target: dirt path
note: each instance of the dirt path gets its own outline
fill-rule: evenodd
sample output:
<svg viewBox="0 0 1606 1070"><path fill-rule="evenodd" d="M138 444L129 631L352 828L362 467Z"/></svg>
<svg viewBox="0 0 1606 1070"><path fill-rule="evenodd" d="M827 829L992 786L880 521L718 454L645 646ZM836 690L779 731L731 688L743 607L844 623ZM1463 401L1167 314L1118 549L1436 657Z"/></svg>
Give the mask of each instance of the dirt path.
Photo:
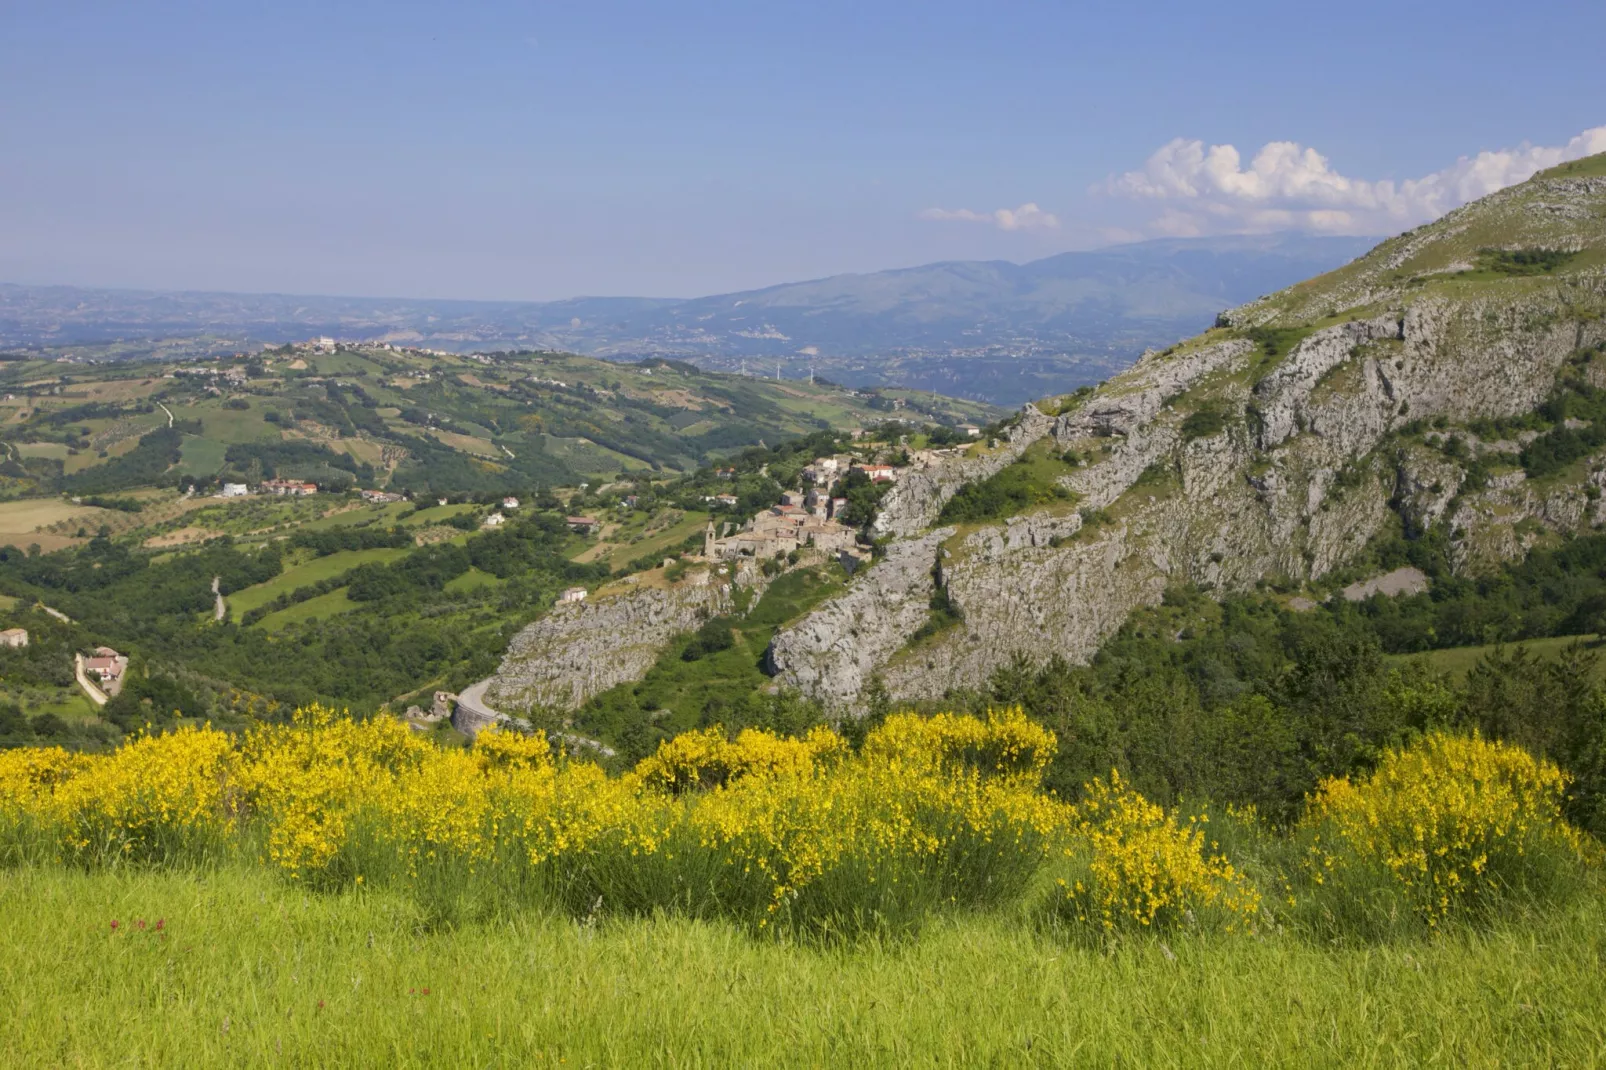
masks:
<svg viewBox="0 0 1606 1070"><path fill-rule="evenodd" d="M74 654L74 670L77 683L94 705L98 707L104 706L108 701L108 697L100 688L90 681L84 666L84 660L81 654Z"/></svg>
<svg viewBox="0 0 1606 1070"><path fill-rule="evenodd" d="M215 621L220 622L226 620L228 611L226 602L220 591L220 576L214 576L212 582L211 589L215 596Z"/></svg>
<svg viewBox="0 0 1606 1070"><path fill-rule="evenodd" d="M163 410L169 420L168 427L171 428L174 426L175 420L174 416L168 408L162 402L157 402L158 406Z"/></svg>

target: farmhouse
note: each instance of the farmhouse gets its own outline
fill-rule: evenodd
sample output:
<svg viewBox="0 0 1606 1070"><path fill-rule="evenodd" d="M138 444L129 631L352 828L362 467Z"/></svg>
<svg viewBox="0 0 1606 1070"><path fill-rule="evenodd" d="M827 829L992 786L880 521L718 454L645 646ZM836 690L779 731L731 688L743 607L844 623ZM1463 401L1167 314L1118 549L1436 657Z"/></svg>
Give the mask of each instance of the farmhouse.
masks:
<svg viewBox="0 0 1606 1070"><path fill-rule="evenodd" d="M485 517L481 526L487 529L493 529L499 527L504 523L506 519L504 515L500 513L492 513Z"/></svg>
<svg viewBox="0 0 1606 1070"><path fill-rule="evenodd" d="M562 592L558 600L558 604L573 603L584 601L588 595L585 587L569 587Z"/></svg>
<svg viewBox="0 0 1606 1070"><path fill-rule="evenodd" d="M262 482L259 489L264 493L279 496L293 496L298 497L316 494L318 489L315 483L289 480L273 479Z"/></svg>
<svg viewBox="0 0 1606 1070"><path fill-rule="evenodd" d="M28 632L22 628L11 628L0 631L0 646L15 648L22 648L27 646L29 642Z"/></svg>
<svg viewBox="0 0 1606 1070"><path fill-rule="evenodd" d="M599 524L595 518L580 516L568 516L565 521L570 530L578 534L590 535L598 528Z"/></svg>
<svg viewBox="0 0 1606 1070"><path fill-rule="evenodd" d="M360 491L360 495L365 501L376 504L382 504L402 501L404 497L400 494L374 489L365 489Z"/></svg>
<svg viewBox="0 0 1606 1070"><path fill-rule="evenodd" d="M96 675L102 683L108 683L120 679L128 660L109 647L98 647L84 663L85 670Z"/></svg>
<svg viewBox="0 0 1606 1070"><path fill-rule="evenodd" d="M218 496L222 498L233 498L247 496L249 493L249 488L246 484L238 483L225 482Z"/></svg>

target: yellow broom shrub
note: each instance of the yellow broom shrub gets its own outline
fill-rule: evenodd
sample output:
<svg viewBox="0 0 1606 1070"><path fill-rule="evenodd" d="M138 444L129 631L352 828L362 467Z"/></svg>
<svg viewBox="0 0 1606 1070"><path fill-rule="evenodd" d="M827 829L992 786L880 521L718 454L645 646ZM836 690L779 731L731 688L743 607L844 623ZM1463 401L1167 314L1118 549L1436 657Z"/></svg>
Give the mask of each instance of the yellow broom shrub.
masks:
<svg viewBox="0 0 1606 1070"><path fill-rule="evenodd" d="M1076 840L1067 849L1067 855L1083 863L1080 874L1057 879L1060 897L1055 912L1063 919L1112 931L1121 928L1165 928L1207 914L1224 918L1229 929L1251 924L1260 907L1260 894L1241 872L1207 846L1203 815L1183 822L1126 786L1114 770L1108 780L1100 779L1086 785L1084 798L1075 809Z"/></svg>
<svg viewBox="0 0 1606 1070"><path fill-rule="evenodd" d="M1586 839L1563 819L1562 807L1569 778L1559 768L1512 745L1437 731L1406 748L1388 751L1370 776L1355 782L1347 778L1325 780L1309 801L1303 824L1310 839L1309 870L1315 883L1345 879L1367 870L1385 872L1429 925L1435 926L1471 900L1499 892L1553 855L1583 861L1590 852Z"/></svg>

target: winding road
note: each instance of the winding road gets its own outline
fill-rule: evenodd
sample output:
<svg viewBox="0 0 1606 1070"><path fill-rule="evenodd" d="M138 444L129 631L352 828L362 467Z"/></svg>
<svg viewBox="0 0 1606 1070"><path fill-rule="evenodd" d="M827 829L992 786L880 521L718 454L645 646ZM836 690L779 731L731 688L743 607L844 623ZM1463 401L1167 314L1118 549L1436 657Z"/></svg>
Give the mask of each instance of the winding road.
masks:
<svg viewBox="0 0 1606 1070"><path fill-rule="evenodd" d="M453 725L466 734L471 736L493 724L510 723L527 731L531 728L529 723L494 710L486 704L484 698L485 692L495 678L489 677L465 688L457 697L456 701L459 712L467 712L466 724L460 723L454 714ZM553 738L560 740L572 749L590 749L604 757L613 757L616 751L597 740L567 732L548 733Z"/></svg>

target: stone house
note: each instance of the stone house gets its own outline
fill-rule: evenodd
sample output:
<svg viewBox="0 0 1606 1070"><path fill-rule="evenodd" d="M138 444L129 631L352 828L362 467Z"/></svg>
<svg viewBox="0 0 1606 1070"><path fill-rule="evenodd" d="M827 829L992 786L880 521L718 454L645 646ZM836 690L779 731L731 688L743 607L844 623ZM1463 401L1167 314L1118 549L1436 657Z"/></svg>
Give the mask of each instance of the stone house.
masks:
<svg viewBox="0 0 1606 1070"><path fill-rule="evenodd" d="M872 482L896 482L899 476L898 470L891 465L877 464L859 464L852 467L853 471L860 472L867 476Z"/></svg>

